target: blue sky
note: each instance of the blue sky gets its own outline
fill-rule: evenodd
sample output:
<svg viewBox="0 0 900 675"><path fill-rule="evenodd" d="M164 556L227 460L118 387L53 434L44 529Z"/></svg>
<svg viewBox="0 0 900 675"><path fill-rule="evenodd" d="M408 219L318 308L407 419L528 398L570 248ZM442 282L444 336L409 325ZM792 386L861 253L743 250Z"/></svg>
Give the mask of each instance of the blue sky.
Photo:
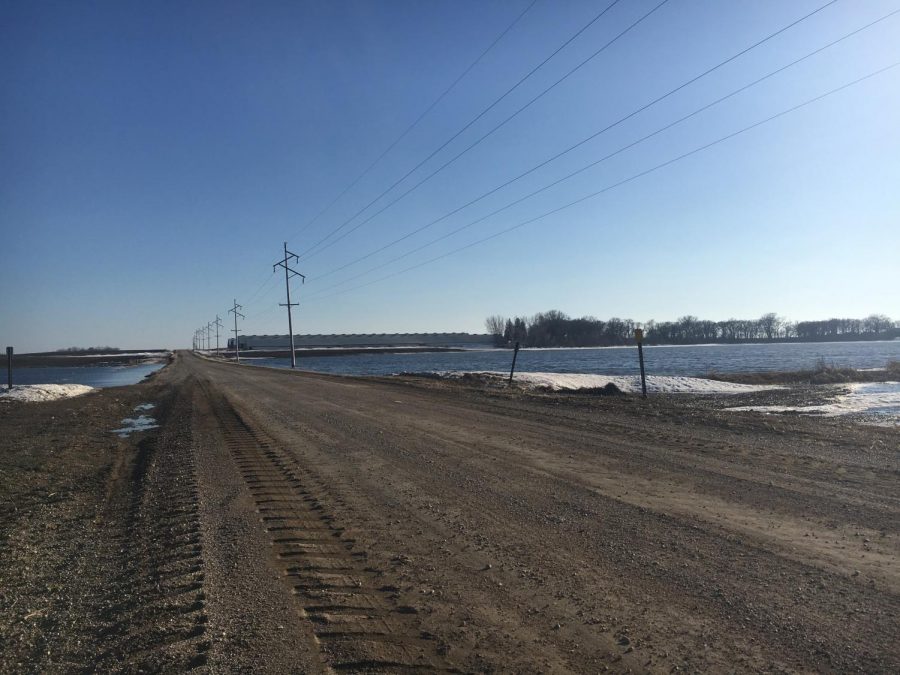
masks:
<svg viewBox="0 0 900 675"><path fill-rule="evenodd" d="M243 333L286 333L282 280L271 273L284 240L299 254L340 225L433 151L611 2L538 0L508 33L393 150L314 223L309 222L416 119L531 1L394 1L386 2L0 2L0 226L0 340L23 351L96 344L136 347L187 346L196 327L225 313L235 297L244 307ZM818 2L670 0L630 32L446 169L346 237L297 265L309 281L296 289L295 332L481 331L486 314L528 314L556 307L573 315L666 320L690 313L713 319L757 316L770 310L796 320L883 312L900 319L900 126L900 67L564 211L409 272L378 279L554 209L900 60L899 14L552 188L439 243L341 286L329 288L517 199L896 9L900 1L842 0L551 164L398 245L338 272L329 272L462 205L826 3ZM354 226L500 122L660 2L623 0L416 173L346 227Z"/></svg>

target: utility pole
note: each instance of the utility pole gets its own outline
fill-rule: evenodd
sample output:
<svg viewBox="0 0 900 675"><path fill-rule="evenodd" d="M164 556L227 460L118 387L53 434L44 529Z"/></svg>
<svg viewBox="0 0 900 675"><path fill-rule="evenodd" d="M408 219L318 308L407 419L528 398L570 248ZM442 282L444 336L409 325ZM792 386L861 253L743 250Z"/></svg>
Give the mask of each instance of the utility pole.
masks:
<svg viewBox="0 0 900 675"><path fill-rule="evenodd" d="M242 319L246 317L238 311L242 306L238 305L235 298L233 304L233 308L227 311L234 314L234 330L233 328L235 344L234 342L236 364L237 362L239 365L239 337L237 321L239 316Z"/></svg>
<svg viewBox="0 0 900 675"><path fill-rule="evenodd" d="M292 318L291 307L299 305L296 303L291 303L289 279L293 276L299 276L305 283L305 276L289 267L289 263L292 259L298 263L300 258L295 254L290 252L286 247L286 242L284 242L284 258L280 261L273 264L273 272L280 266L284 268L285 272L286 296L286 303L279 303L280 306L286 306L288 315L290 343L291 357L291 368L296 368L296 357L294 347L294 337L292 325Z"/></svg>
<svg viewBox="0 0 900 675"><path fill-rule="evenodd" d="M215 322L213 324L216 328L216 355L219 356L219 330L222 326L221 320L217 313Z"/></svg>
<svg viewBox="0 0 900 675"><path fill-rule="evenodd" d="M211 332L212 322L207 322L206 331L206 343L207 347L206 348L208 352L211 347Z"/></svg>

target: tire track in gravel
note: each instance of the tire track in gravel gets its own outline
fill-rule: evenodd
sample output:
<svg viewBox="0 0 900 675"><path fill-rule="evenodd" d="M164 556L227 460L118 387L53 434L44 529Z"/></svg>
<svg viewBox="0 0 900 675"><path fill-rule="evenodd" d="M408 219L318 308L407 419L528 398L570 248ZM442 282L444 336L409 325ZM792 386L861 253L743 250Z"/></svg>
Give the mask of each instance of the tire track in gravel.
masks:
<svg viewBox="0 0 900 675"><path fill-rule="evenodd" d="M381 571L367 564L367 555L318 498L323 487L271 438L248 423L223 396L206 388L210 404L221 429L223 440L253 498L259 519L272 544L272 554L292 592L302 616L310 622L314 637L326 666L335 672L457 672L445 659L446 648L420 627L415 608L398 603L399 591Z"/></svg>
<svg viewBox="0 0 900 675"><path fill-rule="evenodd" d="M112 586L104 626L100 635L104 649L97 658L100 668L119 668L123 665L140 670L186 671L204 665L209 644L205 637L206 616L202 564L203 545L198 514L198 496L195 462L191 446L190 425L185 424L185 392L179 392L175 400L160 407L161 432L140 440L130 480L131 499L126 512L124 533L117 543L123 556L121 574Z"/></svg>

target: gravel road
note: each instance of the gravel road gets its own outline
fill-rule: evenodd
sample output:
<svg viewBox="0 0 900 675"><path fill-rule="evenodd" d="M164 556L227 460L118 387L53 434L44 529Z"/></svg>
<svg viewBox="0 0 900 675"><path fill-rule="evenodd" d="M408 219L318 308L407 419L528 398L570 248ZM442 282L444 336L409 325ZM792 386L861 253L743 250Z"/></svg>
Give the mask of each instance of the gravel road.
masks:
<svg viewBox="0 0 900 675"><path fill-rule="evenodd" d="M671 672L675 670L747 672L899 672L900 654L900 431L833 420L724 412L718 399L690 397L600 397L516 392L428 380L343 378L217 363L182 353L147 383L41 405L0 405L0 517L0 671L63 672L84 669L309 672ZM160 427L121 440L108 432L136 404L154 401Z"/></svg>

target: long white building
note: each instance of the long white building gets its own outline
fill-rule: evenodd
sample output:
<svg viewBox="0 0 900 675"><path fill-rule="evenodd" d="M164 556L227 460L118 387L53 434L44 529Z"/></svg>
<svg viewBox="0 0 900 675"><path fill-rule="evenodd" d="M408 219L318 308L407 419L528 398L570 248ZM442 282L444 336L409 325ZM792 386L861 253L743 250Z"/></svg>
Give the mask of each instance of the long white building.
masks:
<svg viewBox="0 0 900 675"><path fill-rule="evenodd" d="M413 334L341 334L319 335L294 335L295 348L360 347L465 347L472 348L493 346L492 336L488 334L450 333L415 333ZM242 350L290 350L290 335L240 335L238 347ZM228 349L234 349L234 338L229 338Z"/></svg>

